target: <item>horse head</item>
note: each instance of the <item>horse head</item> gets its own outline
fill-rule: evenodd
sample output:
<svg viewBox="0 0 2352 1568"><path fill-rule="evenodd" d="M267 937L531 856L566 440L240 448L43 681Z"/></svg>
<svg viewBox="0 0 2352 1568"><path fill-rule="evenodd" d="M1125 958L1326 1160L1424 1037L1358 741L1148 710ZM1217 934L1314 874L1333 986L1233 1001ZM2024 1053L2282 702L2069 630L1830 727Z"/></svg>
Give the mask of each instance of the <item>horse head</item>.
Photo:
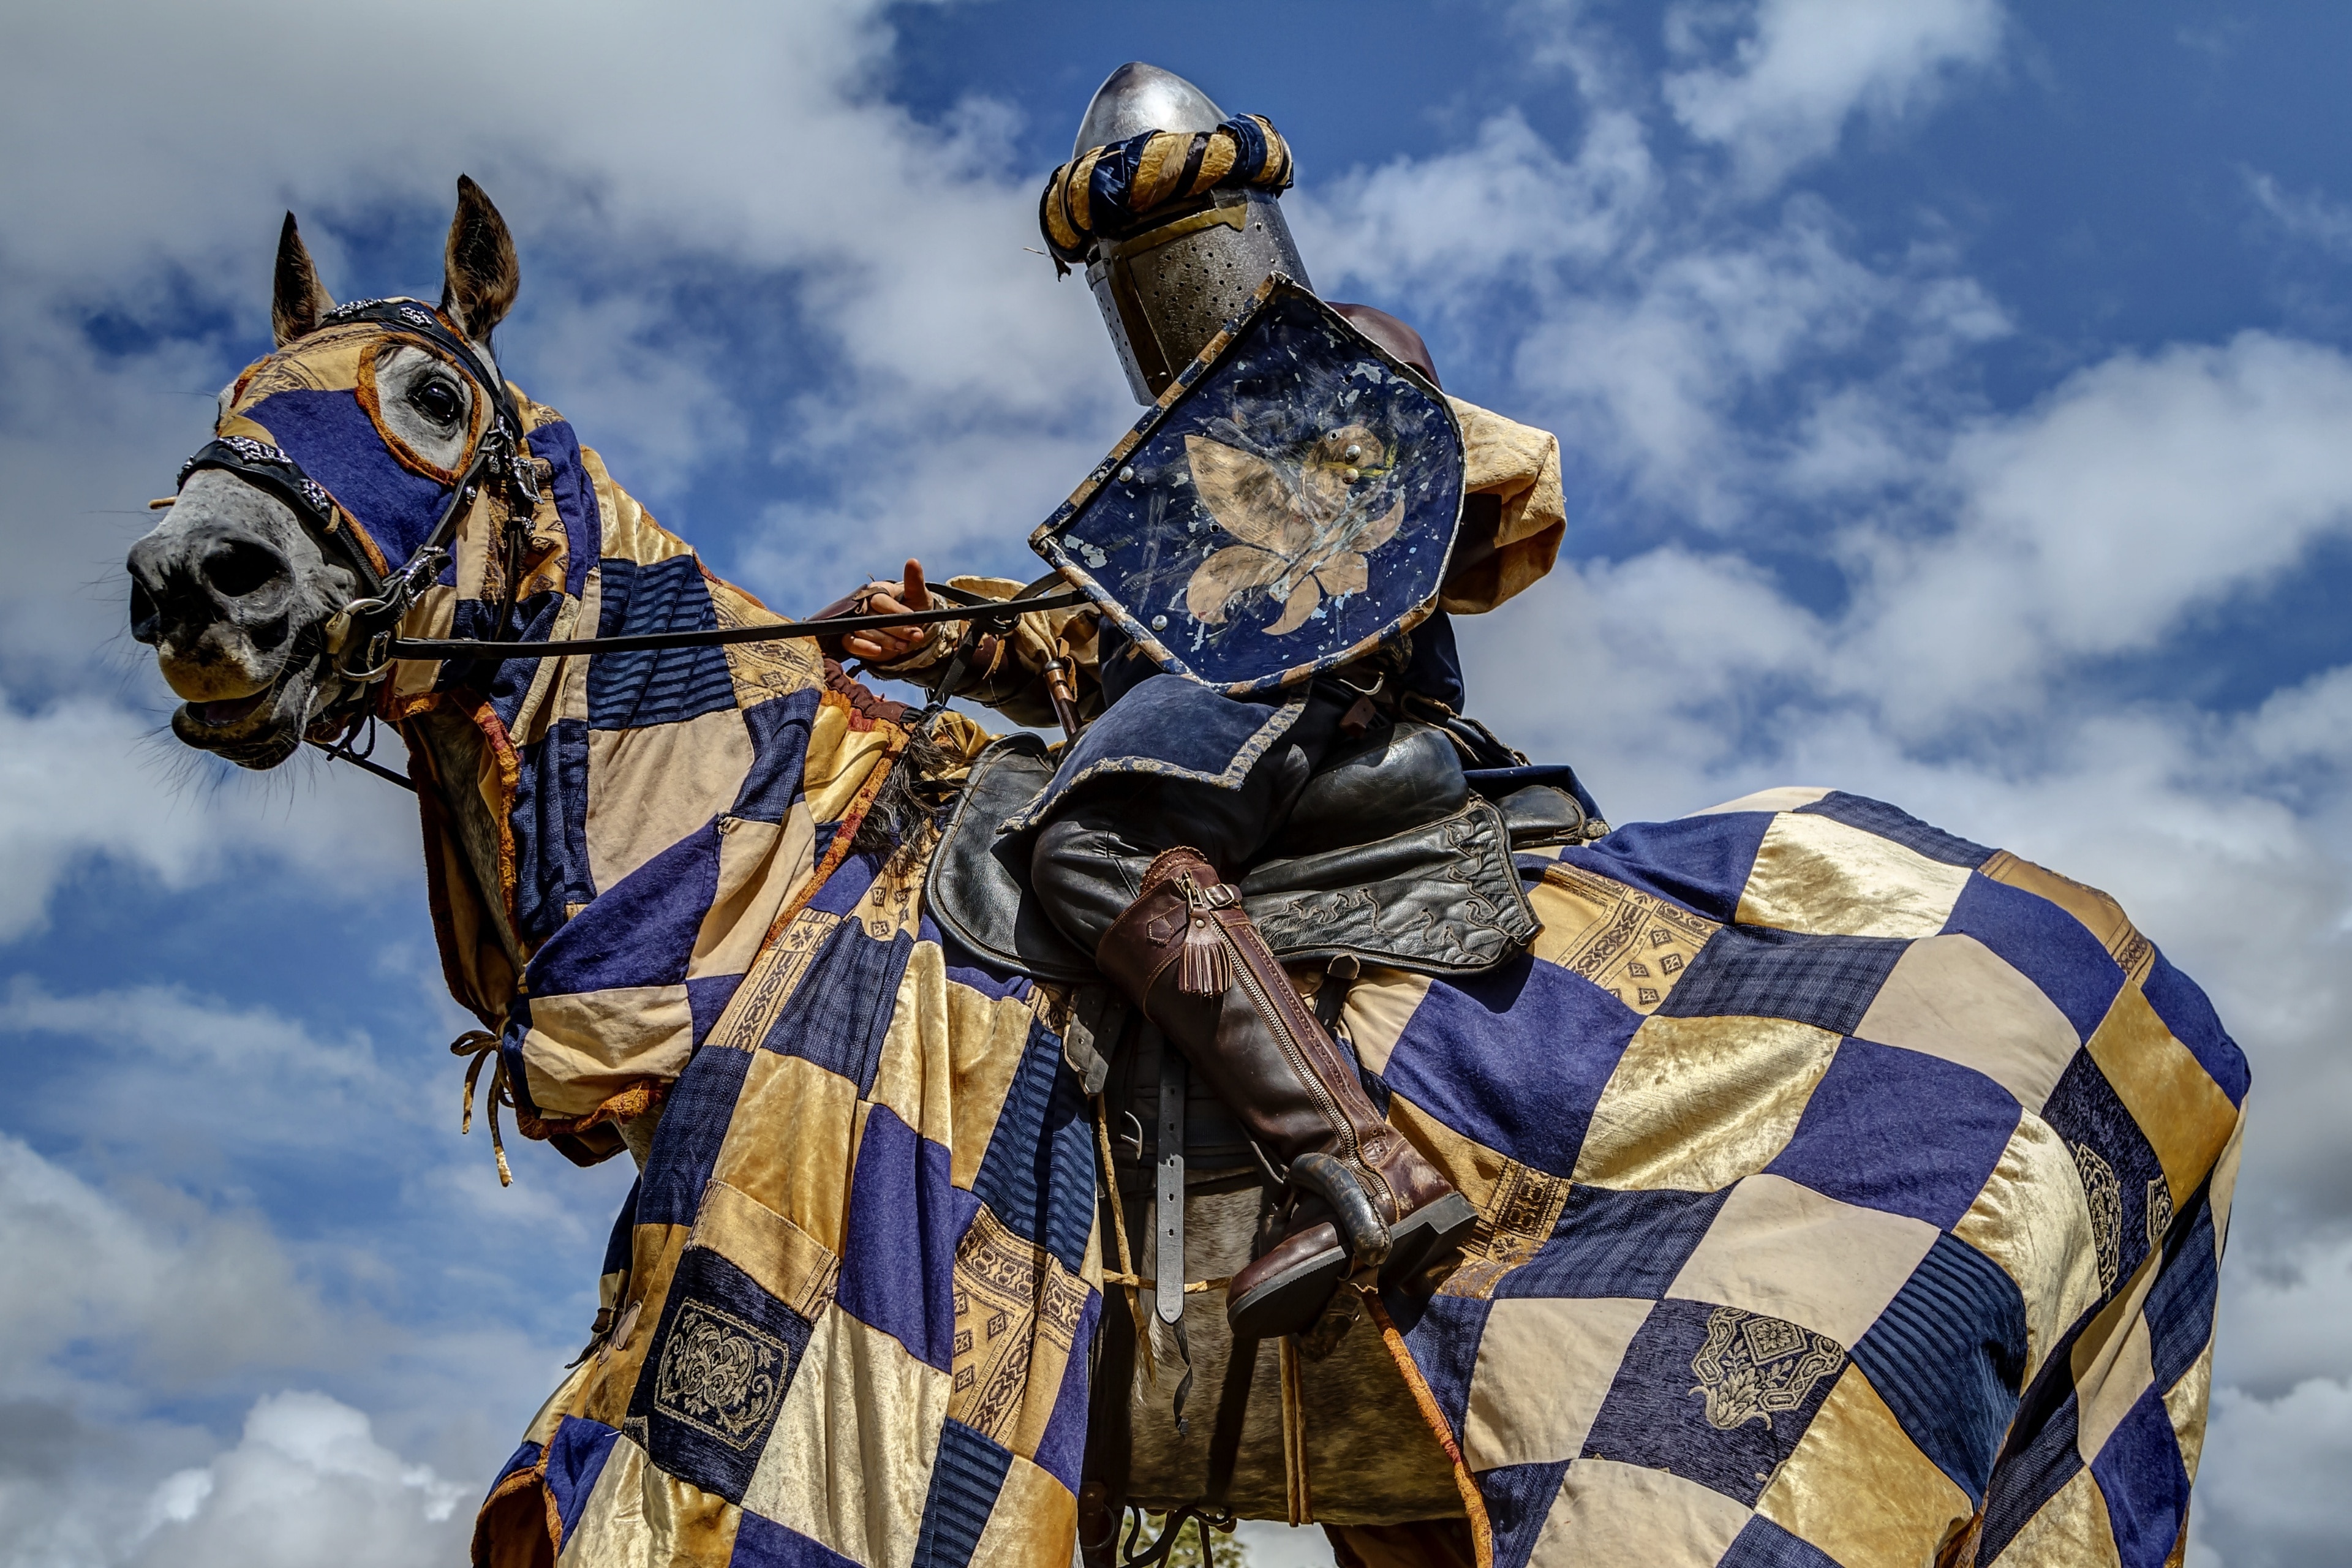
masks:
<svg viewBox="0 0 2352 1568"><path fill-rule="evenodd" d="M458 541L493 525L499 487L482 482L487 469L530 485L530 464L512 460L520 435L490 350L490 335L515 299L518 266L507 226L479 186L461 176L438 307L395 298L336 306L322 286L289 212L283 225L274 274L274 352L247 367L220 393L214 440L189 461L164 520L130 551L132 636L155 648L162 675L183 701L171 723L181 742L251 769L269 769L288 759L306 737L329 742L355 723L382 669L368 668L371 643L389 631L446 563L469 556Z"/></svg>

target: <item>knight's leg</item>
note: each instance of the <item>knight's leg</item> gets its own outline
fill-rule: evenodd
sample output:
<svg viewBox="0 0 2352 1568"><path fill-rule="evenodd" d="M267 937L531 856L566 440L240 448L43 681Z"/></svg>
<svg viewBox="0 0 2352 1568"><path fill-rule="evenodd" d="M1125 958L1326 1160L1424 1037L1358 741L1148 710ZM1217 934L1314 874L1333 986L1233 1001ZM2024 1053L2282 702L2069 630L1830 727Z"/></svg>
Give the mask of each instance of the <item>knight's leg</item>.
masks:
<svg viewBox="0 0 2352 1568"><path fill-rule="evenodd" d="M1237 1116L1297 1194L1321 1199L1296 1205L1288 1228L1231 1284L1227 1311L1237 1333L1265 1338L1307 1328L1355 1266L1382 1263L1382 1278L1398 1280L1437 1261L1466 1237L1475 1212L1370 1102L1350 1057L1322 1028L1217 870L1217 860L1237 865L1268 831L1271 810L1294 791L1297 763L1235 791L1163 782L1079 801L1043 829L1032 864L1033 885L1058 924L1094 951L1104 973L1155 1022ZM1386 1260L1371 1255L1386 1240Z"/></svg>
<svg viewBox="0 0 2352 1568"><path fill-rule="evenodd" d="M1264 1338L1307 1328L1353 1268L1378 1264L1391 1281L1416 1273L1458 1246L1475 1222L1475 1210L1369 1100L1352 1058L1323 1029L1242 907L1236 892L1197 851L1181 846L1163 852L1147 868L1139 895L1112 925L1097 950L1098 965L1167 1035L1244 1124L1295 1192L1323 1200L1298 1210L1285 1235L1234 1279L1228 1292L1228 1316L1237 1333Z"/></svg>

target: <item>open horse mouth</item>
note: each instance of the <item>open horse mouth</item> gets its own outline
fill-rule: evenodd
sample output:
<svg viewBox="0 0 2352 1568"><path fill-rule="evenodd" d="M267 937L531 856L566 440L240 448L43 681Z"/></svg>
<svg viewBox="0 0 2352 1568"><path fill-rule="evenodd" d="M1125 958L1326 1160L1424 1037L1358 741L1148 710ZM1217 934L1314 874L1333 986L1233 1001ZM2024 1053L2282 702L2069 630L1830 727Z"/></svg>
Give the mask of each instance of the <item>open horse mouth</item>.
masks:
<svg viewBox="0 0 2352 1568"><path fill-rule="evenodd" d="M257 692L233 699L184 702L173 712L170 724L176 738L188 746L209 752L248 769L264 770L283 762L299 746L320 675L315 658L291 658L270 683Z"/></svg>
<svg viewBox="0 0 2352 1568"><path fill-rule="evenodd" d="M240 699L184 704L196 722L211 728L231 727L255 711L274 690L274 686Z"/></svg>

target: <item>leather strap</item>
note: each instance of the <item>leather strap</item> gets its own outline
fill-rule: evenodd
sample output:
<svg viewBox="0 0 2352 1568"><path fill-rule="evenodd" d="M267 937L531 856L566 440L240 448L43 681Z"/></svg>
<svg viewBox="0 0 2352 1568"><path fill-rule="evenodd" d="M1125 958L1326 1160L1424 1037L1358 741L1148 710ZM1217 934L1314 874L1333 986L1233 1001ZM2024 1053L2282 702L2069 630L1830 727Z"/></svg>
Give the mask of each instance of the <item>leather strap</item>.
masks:
<svg viewBox="0 0 2352 1568"><path fill-rule="evenodd" d="M1221 1509L1226 1506L1236 1470L1260 1341L1251 1338L1235 1337L1230 1343L1209 1446L1207 1483L1203 1500L1208 1507ZM1280 1200L1279 1188L1263 1188L1257 1228L1262 1230Z"/></svg>
<svg viewBox="0 0 2352 1568"><path fill-rule="evenodd" d="M1183 1215L1184 1194L1184 1104L1186 1090L1186 1061L1181 1052L1162 1034L1160 1039L1155 1246L1155 1311L1162 1322L1178 1325L1183 1315L1184 1260Z"/></svg>
<svg viewBox="0 0 2352 1568"><path fill-rule="evenodd" d="M1128 1012L1127 1003L1106 984L1081 985L1074 994L1070 1016L1064 1036L1064 1061L1080 1079L1083 1091L1090 1100L1101 1092L1109 1072L1108 1059L1116 1046Z"/></svg>
<svg viewBox="0 0 2352 1568"><path fill-rule="evenodd" d="M1351 954L1341 953L1328 960L1323 980L1315 998L1315 1013L1318 1022L1336 1039L1348 997L1361 970L1360 962Z"/></svg>

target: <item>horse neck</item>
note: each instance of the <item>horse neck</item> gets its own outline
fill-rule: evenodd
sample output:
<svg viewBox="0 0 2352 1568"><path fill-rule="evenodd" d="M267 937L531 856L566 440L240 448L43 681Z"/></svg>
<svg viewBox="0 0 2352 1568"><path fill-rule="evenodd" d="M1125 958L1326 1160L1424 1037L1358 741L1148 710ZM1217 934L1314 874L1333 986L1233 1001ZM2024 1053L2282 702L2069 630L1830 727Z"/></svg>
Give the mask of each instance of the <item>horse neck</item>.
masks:
<svg viewBox="0 0 2352 1568"><path fill-rule="evenodd" d="M436 894L451 907L435 910L446 947L452 925L467 925L461 901L473 904L472 931L459 935L478 955L480 1003L497 1002L551 930L604 889L563 858L584 854L584 802L611 749L587 745L592 704L590 657L506 661L484 691L459 689L392 700L411 751L424 751L427 855L445 858ZM690 545L664 528L609 473L593 449L578 446L555 411L524 401L535 448L558 468L535 531L547 537L562 528L562 562L533 570L562 573L553 614L537 613L526 635L546 641L643 628L636 605L661 592L706 596L719 626L782 622L754 597L703 570ZM722 655L737 710L824 686L824 663L805 643L743 645ZM657 791L607 789L649 820L667 820L676 801L645 797L690 788L682 781ZM465 553L485 549L487 528L460 540L459 583L481 583L485 574ZM546 879L552 864L556 880L588 893L584 900L517 881L527 868ZM572 767L550 755L567 746ZM454 621L453 606L434 621ZM797 794L797 776L782 785Z"/></svg>

